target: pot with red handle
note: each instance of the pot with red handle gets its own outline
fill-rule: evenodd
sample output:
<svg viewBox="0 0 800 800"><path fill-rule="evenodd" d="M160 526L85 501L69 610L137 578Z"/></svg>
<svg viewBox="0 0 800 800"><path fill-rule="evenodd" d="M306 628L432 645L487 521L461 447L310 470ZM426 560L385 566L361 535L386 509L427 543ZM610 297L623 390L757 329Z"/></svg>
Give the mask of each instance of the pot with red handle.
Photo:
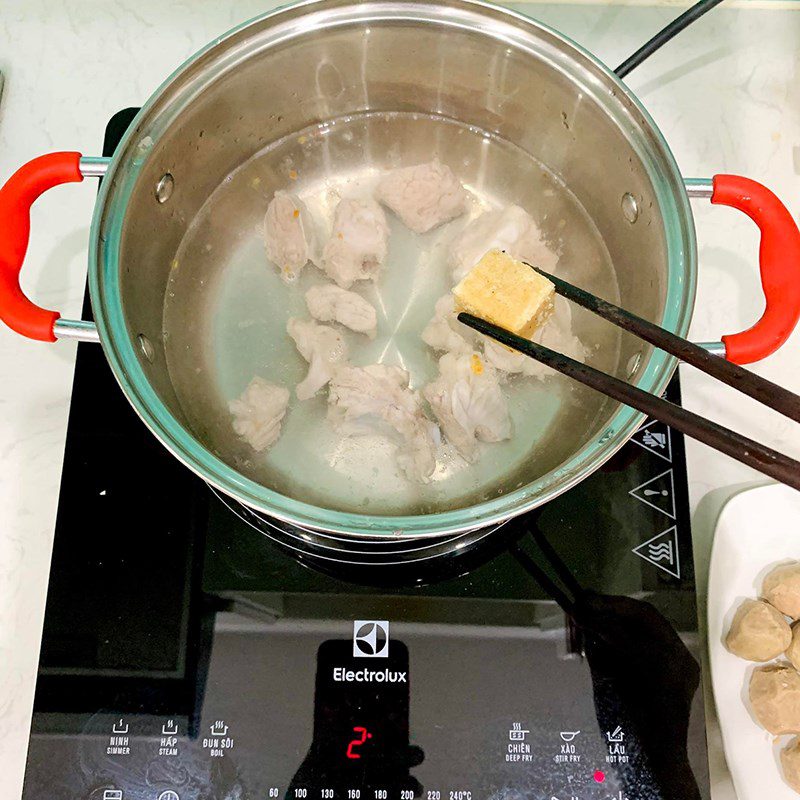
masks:
<svg viewBox="0 0 800 800"><path fill-rule="evenodd" d="M369 496L352 464L337 472L334 449L325 451L330 475L316 465L325 447L314 439L260 460L236 443L226 406L231 397L231 354L239 351L260 362L278 383L289 366L267 351L255 353L245 333L253 299L242 287L270 270L252 227L274 192L305 176L325 182L324 171L412 163L436 157L450 165L475 194L515 202L547 172L553 188L540 193L581 209L613 272L585 269L583 287L685 337L694 301L697 260L690 196L744 211L761 229L760 274L767 309L751 328L706 346L741 365L766 357L787 339L800 316L800 235L789 213L771 191L751 179L730 175L684 181L661 134L629 89L601 63L561 35L517 13L469 0L352 3L345 0L321 0L288 7L251 21L214 41L171 76L141 110L111 160L65 152L49 154L24 165L0 190L0 317L13 331L48 343L64 337L100 343L125 394L143 421L173 454L218 490L259 512L311 530L347 538L436 537L483 528L545 503L596 469L636 431L642 415L624 406L602 403L584 423L548 432L549 451L529 439L523 454L490 462L470 485L442 480L423 490L404 488L386 510L337 498L338 485ZM43 191L90 176L103 178L91 228L89 282L95 322L67 320L27 299L18 284L29 235L29 207ZM675 360L624 335L597 356L605 368L654 393L662 393L675 367ZM377 298L387 307L384 358L403 353L404 321L419 315L417 273L389 279ZM293 301L277 290L260 301L260 320L277 348ZM316 431L311 411L324 416L324 396L300 411L291 407L285 424ZM226 296L235 271L242 319L238 328ZM559 221L531 206L528 210L545 226ZM294 152L292 164L269 159L277 152ZM512 173L509 163L541 165Z"/></svg>

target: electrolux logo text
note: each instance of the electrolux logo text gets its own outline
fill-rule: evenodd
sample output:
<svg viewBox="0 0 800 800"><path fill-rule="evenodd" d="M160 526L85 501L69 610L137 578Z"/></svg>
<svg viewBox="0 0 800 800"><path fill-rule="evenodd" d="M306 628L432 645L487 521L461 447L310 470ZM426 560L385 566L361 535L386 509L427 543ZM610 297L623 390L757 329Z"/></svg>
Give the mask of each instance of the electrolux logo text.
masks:
<svg viewBox="0 0 800 800"><path fill-rule="evenodd" d="M385 620L355 620L353 627L353 656L364 658L384 658L389 656L389 622Z"/></svg>
<svg viewBox="0 0 800 800"><path fill-rule="evenodd" d="M360 669L362 670L349 670L342 667L334 667L332 672L333 680L337 682L356 683L408 683L407 671L398 671L386 669L380 670Z"/></svg>

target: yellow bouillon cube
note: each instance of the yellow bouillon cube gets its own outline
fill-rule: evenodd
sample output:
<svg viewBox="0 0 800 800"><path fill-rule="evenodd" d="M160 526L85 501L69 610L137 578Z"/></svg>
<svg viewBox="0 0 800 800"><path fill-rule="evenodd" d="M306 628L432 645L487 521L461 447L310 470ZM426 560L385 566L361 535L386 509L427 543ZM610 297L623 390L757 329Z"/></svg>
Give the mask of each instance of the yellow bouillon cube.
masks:
<svg viewBox="0 0 800 800"><path fill-rule="evenodd" d="M528 338L547 320L553 311L554 285L526 264L513 258L501 250L494 249L487 252L453 290L458 309L479 317L521 336Z"/></svg>

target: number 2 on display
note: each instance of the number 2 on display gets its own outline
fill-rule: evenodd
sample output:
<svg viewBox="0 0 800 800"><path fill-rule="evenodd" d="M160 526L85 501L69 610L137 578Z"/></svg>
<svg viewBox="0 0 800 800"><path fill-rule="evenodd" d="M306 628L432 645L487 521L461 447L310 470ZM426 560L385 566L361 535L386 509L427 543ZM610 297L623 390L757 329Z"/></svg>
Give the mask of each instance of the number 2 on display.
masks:
<svg viewBox="0 0 800 800"><path fill-rule="evenodd" d="M351 740L347 746L346 755L348 759L361 759L361 754L354 750L365 743L367 739L372 738L372 735L366 728L359 726L353 728L353 732L359 735L358 737Z"/></svg>

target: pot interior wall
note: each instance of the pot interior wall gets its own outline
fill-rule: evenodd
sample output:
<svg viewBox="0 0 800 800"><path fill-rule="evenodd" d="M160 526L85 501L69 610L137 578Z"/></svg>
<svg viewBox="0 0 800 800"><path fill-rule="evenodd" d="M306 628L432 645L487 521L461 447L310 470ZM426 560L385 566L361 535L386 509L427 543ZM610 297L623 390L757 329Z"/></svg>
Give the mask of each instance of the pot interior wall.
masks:
<svg viewBox="0 0 800 800"><path fill-rule="evenodd" d="M186 70L141 119L123 157L141 161L123 223L120 257L120 284L130 338L146 337L152 345L152 359L141 357L141 366L171 413L206 443L219 421L219 404L209 397L208 415L185 415L167 368L163 332L164 300L181 241L206 200L243 164L272 142L319 123L363 112L414 112L457 120L492 134L532 155L562 180L591 217L605 245L615 273L612 279L594 263L572 264L568 278L646 318L661 321L665 304L669 258L664 219L675 211L660 207L655 184L670 173L660 145L638 110L590 60L546 30L513 21L500 12L483 10L472 27L460 24L470 7L451 23L446 12L432 19L381 19L380 4L372 4L372 18L365 23L366 10L343 3L326 3L324 8L291 9L275 20L265 19L223 41ZM209 337L220 267L209 257L207 265L196 265L199 284L180 310L187 349ZM637 340L623 335L616 351L604 354L598 365L627 379L632 364L642 373L652 352ZM552 469L604 429L616 407L607 403L547 468ZM237 220L225 215L210 218L211 239L228 237ZM158 202L156 186L168 172L175 186L167 202ZM465 183L480 183L477 164L458 173ZM635 201L639 216L625 215L626 194ZM515 485L523 485L535 475L522 473ZM508 177L524 189L525 175Z"/></svg>

